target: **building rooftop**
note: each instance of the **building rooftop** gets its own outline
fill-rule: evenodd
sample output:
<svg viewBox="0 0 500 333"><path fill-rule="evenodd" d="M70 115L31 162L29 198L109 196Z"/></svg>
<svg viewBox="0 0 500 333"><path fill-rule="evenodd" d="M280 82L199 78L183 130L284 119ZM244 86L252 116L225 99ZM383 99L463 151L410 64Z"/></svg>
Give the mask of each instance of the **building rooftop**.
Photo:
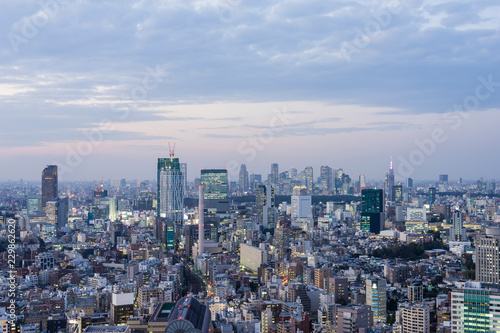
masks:
<svg viewBox="0 0 500 333"><path fill-rule="evenodd" d="M125 325L121 325L123 326L89 326L85 328L84 332L87 333L122 333L126 332L129 328L129 326Z"/></svg>

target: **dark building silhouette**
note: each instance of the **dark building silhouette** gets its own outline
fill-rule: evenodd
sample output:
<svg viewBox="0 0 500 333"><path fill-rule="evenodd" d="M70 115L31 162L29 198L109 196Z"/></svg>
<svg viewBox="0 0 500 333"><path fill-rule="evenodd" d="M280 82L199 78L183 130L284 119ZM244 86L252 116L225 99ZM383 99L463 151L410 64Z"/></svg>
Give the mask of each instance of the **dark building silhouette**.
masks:
<svg viewBox="0 0 500 333"><path fill-rule="evenodd" d="M42 171L42 199L41 206L44 211L47 202L57 197L58 195L58 170L56 165L49 165Z"/></svg>
<svg viewBox="0 0 500 333"><path fill-rule="evenodd" d="M385 219L383 211L384 209L384 191L381 189L362 189L362 201L361 224L361 230L367 232L378 234L382 230L383 230Z"/></svg>

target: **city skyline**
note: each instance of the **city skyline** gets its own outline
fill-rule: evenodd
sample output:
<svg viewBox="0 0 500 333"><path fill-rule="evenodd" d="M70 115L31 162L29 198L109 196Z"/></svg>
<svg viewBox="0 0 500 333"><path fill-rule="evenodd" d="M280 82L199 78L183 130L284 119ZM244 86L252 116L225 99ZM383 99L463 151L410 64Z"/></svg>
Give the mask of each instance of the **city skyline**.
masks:
<svg viewBox="0 0 500 333"><path fill-rule="evenodd" d="M414 179L431 179L452 164L451 178L498 178L495 168L500 160L495 154L485 157L482 151L493 148L500 135L497 130L500 77L497 70L499 29L497 19L500 10L495 4L466 1L408 3L376 1L371 2L327 3L320 1L273 2L219 1L120 2L76 0L62 3L51 11L37 3L21 4L11 1L0 3L0 25L6 36L0 42L1 67L0 104L5 126L0 137L1 173L11 179L28 178L44 165L55 164L61 166L61 180L99 179L102 174L112 174L118 164L124 178L153 178L155 159L168 156L168 141L177 141L179 157L195 170L203 168L225 168L233 161L246 164L251 172L264 174L272 162L302 168L311 164L315 169L326 162L333 168L342 167L354 175L365 173L370 180L386 172L386 162L392 155L396 167L403 159L416 161L410 173ZM29 23L37 28L28 34Z"/></svg>
<svg viewBox="0 0 500 333"><path fill-rule="evenodd" d="M379 183L383 187L388 169L379 176L370 177L366 177L366 174L371 172L363 172L359 174L354 174L347 169L342 167L334 168L327 164L323 164L319 166L312 166L308 165L302 168L298 168L294 166L284 167L275 162L270 164L269 167L275 164L279 165L279 173L287 172L288 174L293 170L299 173L305 171L309 168L313 168L313 183L316 184L320 181L322 167L330 168L333 172L341 170L352 178L352 182L359 182L358 176L362 176L365 181ZM79 179L73 180L63 179L58 182L97 182L98 179L118 181L123 179L128 180L143 181L156 181L157 174L147 177L122 177L116 176L112 177L105 174L94 179ZM397 177L394 184L408 187L407 181L410 179L414 182L429 182L429 184L436 184L441 183L440 178L443 174L443 171L430 178L421 178L409 177L405 178ZM470 182L475 182L479 180L488 181L496 181L498 178L488 178L481 176L468 178L453 174L449 178L449 183ZM185 181L192 183L197 179L200 180L201 176L203 170L209 170L213 168L203 168L196 170L192 170L184 160L180 159L185 168L187 164L187 173L191 178L188 177ZM230 169L220 168L215 168L219 170L227 170L228 180L235 183L239 186L239 165L236 173L231 173ZM39 182L36 176L32 178L22 177L18 179L10 178L0 179L0 182L16 182L20 180L24 182ZM257 175L262 177L262 182L267 182L268 176L271 176L271 172L266 173L265 168L259 168L264 171L261 173L255 172L251 169L247 170L249 176ZM169 159L166 157L161 157L156 159L155 163L160 159ZM331 176L335 179L335 174ZM100 174L98 170L96 174ZM449 174L444 175L449 176Z"/></svg>

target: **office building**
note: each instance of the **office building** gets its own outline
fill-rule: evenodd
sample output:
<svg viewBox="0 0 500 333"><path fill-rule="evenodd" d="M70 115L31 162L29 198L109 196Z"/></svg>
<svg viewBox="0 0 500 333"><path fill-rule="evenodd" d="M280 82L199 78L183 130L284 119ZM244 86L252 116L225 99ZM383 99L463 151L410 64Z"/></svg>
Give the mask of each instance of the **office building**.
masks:
<svg viewBox="0 0 500 333"><path fill-rule="evenodd" d="M411 303L418 303L423 301L423 286L421 281L417 281L412 283L412 284L408 286L408 298Z"/></svg>
<svg viewBox="0 0 500 333"><path fill-rule="evenodd" d="M449 241L460 242L466 241L467 239L464 226L463 225L463 214L460 210L455 210L453 213L452 220L453 226L449 230L450 234Z"/></svg>
<svg viewBox="0 0 500 333"><path fill-rule="evenodd" d="M325 287L325 278L327 278L331 277L331 269L329 268L316 268L314 272L314 285L319 288L323 289L327 289Z"/></svg>
<svg viewBox="0 0 500 333"><path fill-rule="evenodd" d="M331 277L325 278L325 288L328 294L334 295L334 303L341 304L339 303L344 303L344 304L348 303L349 298L348 279L345 277L340 277Z"/></svg>
<svg viewBox="0 0 500 333"><path fill-rule="evenodd" d="M259 185L255 191L256 203L256 208L257 222L261 223L265 227L263 228L268 228L270 223L272 223L271 227L274 227L275 200L274 189L271 185Z"/></svg>
<svg viewBox="0 0 500 333"><path fill-rule="evenodd" d="M193 256L192 249L192 248L199 236L199 225L185 225L185 229L184 233L185 237L185 254L186 258L190 258Z"/></svg>
<svg viewBox="0 0 500 333"><path fill-rule="evenodd" d="M448 175L439 175L439 183L443 185L448 185Z"/></svg>
<svg viewBox="0 0 500 333"><path fill-rule="evenodd" d="M391 187L392 193L392 201L397 205L401 205L403 201L403 186L401 185L395 185Z"/></svg>
<svg viewBox="0 0 500 333"><path fill-rule="evenodd" d="M228 198L229 189L228 184L228 174L226 169L203 169L201 172L201 184L204 188L204 192L205 208L209 211L215 211L219 213L224 213L229 211L230 206L230 202Z"/></svg>
<svg viewBox="0 0 500 333"><path fill-rule="evenodd" d="M279 180L279 167L277 163L273 163L272 165L271 163L270 183L273 185L277 185Z"/></svg>
<svg viewBox="0 0 500 333"><path fill-rule="evenodd" d="M407 187L411 189L412 187L413 189L414 183L413 185L414 181L413 178L407 178Z"/></svg>
<svg viewBox="0 0 500 333"><path fill-rule="evenodd" d="M373 322L381 321L385 321L387 316L387 312L386 307L387 303L386 284L386 279L379 279L374 278L366 280L366 305L370 305L373 315Z"/></svg>
<svg viewBox="0 0 500 333"><path fill-rule="evenodd" d="M384 209L384 191L381 189L363 189L361 193L362 199L362 207L360 227L362 231L377 234L384 228L385 218L383 211Z"/></svg>
<svg viewBox="0 0 500 333"><path fill-rule="evenodd" d="M413 304L399 310L401 311L402 324L401 322L402 332L421 333L430 333L430 309L428 305L424 304Z"/></svg>
<svg viewBox="0 0 500 333"><path fill-rule="evenodd" d="M489 284L500 284L500 228L496 227L486 228L486 232L485 236L479 236L476 240L476 268L475 272L476 276L476 281Z"/></svg>
<svg viewBox="0 0 500 333"><path fill-rule="evenodd" d="M242 195L243 194L249 191L249 175L245 164L242 164L240 167L239 178L239 184L238 182L239 191Z"/></svg>
<svg viewBox="0 0 500 333"><path fill-rule="evenodd" d="M31 195L27 197L27 213L30 214L41 211L41 203L42 205L41 195Z"/></svg>
<svg viewBox="0 0 500 333"><path fill-rule="evenodd" d="M428 193L428 199L430 204L433 205L436 200L436 188L434 187L430 187Z"/></svg>
<svg viewBox="0 0 500 333"><path fill-rule="evenodd" d="M145 306L147 306L151 304L155 304L159 302L163 303L164 299L164 292L165 291L160 288L145 287L141 287L138 291L137 300L138 307L141 308Z"/></svg>
<svg viewBox="0 0 500 333"><path fill-rule="evenodd" d="M333 184L333 169L328 166L321 166L320 169L320 179L322 183L323 188L321 189L328 191L332 190Z"/></svg>
<svg viewBox="0 0 500 333"><path fill-rule="evenodd" d="M253 192L256 190L257 186L261 185L262 183L262 175L258 174L253 174L253 173L249 175L249 183L250 191Z"/></svg>
<svg viewBox="0 0 500 333"><path fill-rule="evenodd" d="M282 311L283 303L276 301L265 301L261 303L261 333L270 333L270 325L275 325L279 322L279 318Z"/></svg>
<svg viewBox="0 0 500 333"><path fill-rule="evenodd" d="M340 306L339 304L334 304L333 300L329 301L325 301L321 300L320 305L318 311L318 322L320 325L326 327L324 331L329 332L337 332L337 320L338 310ZM328 295L323 295L326 296Z"/></svg>
<svg viewBox="0 0 500 333"><path fill-rule="evenodd" d="M185 333L190 332L208 333L211 329L211 314L207 306L201 304L197 299L192 296L188 296L182 298L176 303L169 316L167 325L165 329L165 333Z"/></svg>
<svg viewBox="0 0 500 333"><path fill-rule="evenodd" d="M305 173L305 185L309 194L312 194L313 192L314 186L313 179L314 181L313 174L313 168L311 167L306 167L304 171Z"/></svg>
<svg viewBox="0 0 500 333"><path fill-rule="evenodd" d="M54 268L55 264L55 259L53 254L48 252L44 252L39 254L35 257L35 266L39 268L41 269L39 270L45 270L49 269Z"/></svg>
<svg viewBox="0 0 500 333"><path fill-rule="evenodd" d="M112 295L111 303L110 316L110 320L111 324L116 325L121 325L126 324L127 320L134 315L134 293L122 293L118 294L114 293Z"/></svg>
<svg viewBox="0 0 500 333"><path fill-rule="evenodd" d="M312 218L312 197L309 195L295 195L291 197L292 212L291 210L291 218L294 219Z"/></svg>
<svg viewBox="0 0 500 333"><path fill-rule="evenodd" d="M45 209L47 217L47 222L53 225L57 225L58 228L62 228L66 226L68 222L69 206L69 200L67 196L59 196L52 199L46 203L46 207Z"/></svg>
<svg viewBox="0 0 500 333"><path fill-rule="evenodd" d="M368 332L371 327L371 311L369 306L364 306L356 306L342 307L337 309L337 333L355 333L359 332L364 328L364 332Z"/></svg>
<svg viewBox="0 0 500 333"><path fill-rule="evenodd" d="M361 192L362 189L366 187L366 176L365 174L361 174L360 176L359 174L359 191Z"/></svg>
<svg viewBox="0 0 500 333"><path fill-rule="evenodd" d="M167 248L167 232L170 232L170 238L172 238L172 224L174 234L177 234L183 226L184 177L180 167L179 159L174 157L172 153L169 158L159 158L157 168L157 214L156 237L162 240L163 245ZM169 249L173 248L172 242L169 242Z"/></svg>
<svg viewBox="0 0 500 333"><path fill-rule="evenodd" d="M183 188L185 194L188 190L187 177L187 163L180 163L180 170L183 176Z"/></svg>
<svg viewBox="0 0 500 333"><path fill-rule="evenodd" d="M258 268L262 266L263 264L267 264L267 251L247 244L242 243L240 246L240 265L247 269L252 271L256 273L258 272Z"/></svg>
<svg viewBox="0 0 500 333"><path fill-rule="evenodd" d="M45 209L47 202L57 197L58 195L58 169L56 165L49 165L42 171L42 194L41 209Z"/></svg>
<svg viewBox="0 0 500 333"><path fill-rule="evenodd" d="M426 208L418 208L408 207L406 211L406 218L405 225L407 233L426 234L429 228L426 213Z"/></svg>
<svg viewBox="0 0 500 333"><path fill-rule="evenodd" d="M480 282L468 282L464 289L454 289L451 293L451 307L452 311L451 318L451 333L458 333L496 332L500 331L500 322L498 318L498 310L500 307L500 292L482 288Z"/></svg>

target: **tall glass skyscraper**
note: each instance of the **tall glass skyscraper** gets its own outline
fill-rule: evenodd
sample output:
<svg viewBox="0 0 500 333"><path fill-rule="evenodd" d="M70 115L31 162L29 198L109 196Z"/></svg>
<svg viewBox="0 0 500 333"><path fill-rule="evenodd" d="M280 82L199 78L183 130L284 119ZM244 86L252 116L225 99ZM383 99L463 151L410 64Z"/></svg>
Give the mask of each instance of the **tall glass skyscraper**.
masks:
<svg viewBox="0 0 500 333"><path fill-rule="evenodd" d="M382 230L383 230L385 219L383 212L384 210L384 191L381 189L362 189L362 201L361 224L360 226L362 231L369 232L377 234Z"/></svg>
<svg viewBox="0 0 500 333"><path fill-rule="evenodd" d="M179 158L169 157L171 158L159 158L157 172L157 216L159 220L157 227L157 237L161 237L164 244L169 245L168 248L173 248L173 239L174 235L178 230L182 230L183 220L184 181L184 176L180 168ZM175 230L173 227L175 224Z"/></svg>
<svg viewBox="0 0 500 333"><path fill-rule="evenodd" d="M46 203L51 200L58 196L58 169L56 165L49 165L42 171L42 199L41 206L43 210L46 206Z"/></svg>

